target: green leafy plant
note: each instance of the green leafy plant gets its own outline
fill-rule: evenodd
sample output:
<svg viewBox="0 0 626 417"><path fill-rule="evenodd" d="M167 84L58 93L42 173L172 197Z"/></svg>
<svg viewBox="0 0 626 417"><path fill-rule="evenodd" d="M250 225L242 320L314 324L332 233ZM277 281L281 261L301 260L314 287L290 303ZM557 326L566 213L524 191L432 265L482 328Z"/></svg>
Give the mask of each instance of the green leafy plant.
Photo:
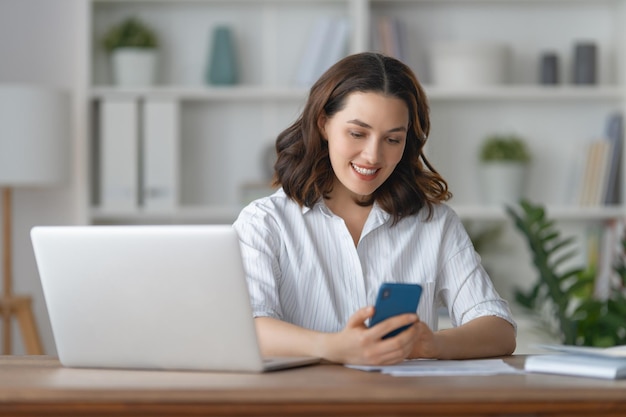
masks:
<svg viewBox="0 0 626 417"><path fill-rule="evenodd" d="M527 145L521 137L512 134L510 135L492 135L487 137L480 148L480 160L484 162L493 161L503 161L526 162L530 161L531 155Z"/></svg>
<svg viewBox="0 0 626 417"><path fill-rule="evenodd" d="M516 291L515 300L521 305L534 311L544 311L545 320L560 336L564 344L595 346L612 346L626 343L626 262L624 256L626 249L626 237L622 238L623 251L617 262L613 267L619 277L619 282L612 282L609 297L605 300L594 298L595 268L583 267L571 267L567 264L577 253L574 237L562 237L556 226L556 222L547 218L545 210L541 205L535 205L525 200L521 200L518 208L506 207L507 211L514 221L516 226L525 237L532 253L534 265L538 273L538 280L528 292Z"/></svg>
<svg viewBox="0 0 626 417"><path fill-rule="evenodd" d="M156 48L158 45L158 39L154 30L137 18L131 17L114 26L109 29L102 40L104 48L109 52L119 48L129 47L142 48Z"/></svg>

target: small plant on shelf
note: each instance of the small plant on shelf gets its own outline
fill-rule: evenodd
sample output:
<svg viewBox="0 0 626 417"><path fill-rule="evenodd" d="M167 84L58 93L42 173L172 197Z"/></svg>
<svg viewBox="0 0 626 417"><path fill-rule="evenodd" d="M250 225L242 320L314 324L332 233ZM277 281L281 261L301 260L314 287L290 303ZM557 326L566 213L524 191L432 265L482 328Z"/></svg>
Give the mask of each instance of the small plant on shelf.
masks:
<svg viewBox="0 0 626 417"><path fill-rule="evenodd" d="M496 161L503 162L517 162L526 163L530 161L531 155L525 141L519 136L513 134L507 135L494 134L487 137L483 143L480 150L480 160L483 162L492 162Z"/></svg>
<svg viewBox="0 0 626 417"><path fill-rule="evenodd" d="M498 205L505 204L513 204L523 197L525 192L528 173L527 167L531 157L528 147L522 138L514 134L507 135L495 134L487 137L480 147L478 171L482 194L485 203Z"/></svg>
<svg viewBox="0 0 626 417"><path fill-rule="evenodd" d="M157 68L157 47L159 43L155 31L138 18L130 17L109 29L102 41L105 49L111 55L113 79L117 85L135 87L155 84Z"/></svg>
<svg viewBox="0 0 626 417"><path fill-rule="evenodd" d="M142 48L153 49L158 46L158 40L156 32L139 19L134 17L130 17L118 24L110 28L105 35L103 39L103 45L106 51L110 53L119 48Z"/></svg>
<svg viewBox="0 0 626 417"><path fill-rule="evenodd" d="M595 267L569 267L568 262L577 254L574 237L563 238L554 221L548 218L542 205L535 205L525 200L521 200L518 207L507 207L506 210L521 233L525 236L533 258L533 262L539 277L529 292L516 291L516 300L520 305L540 314L545 324L560 336L564 344L605 347L626 344L626 264L626 236L622 236L620 253L615 264L611 266L615 274L615 279L611 281L607 299L599 299L594 296L596 271Z"/></svg>

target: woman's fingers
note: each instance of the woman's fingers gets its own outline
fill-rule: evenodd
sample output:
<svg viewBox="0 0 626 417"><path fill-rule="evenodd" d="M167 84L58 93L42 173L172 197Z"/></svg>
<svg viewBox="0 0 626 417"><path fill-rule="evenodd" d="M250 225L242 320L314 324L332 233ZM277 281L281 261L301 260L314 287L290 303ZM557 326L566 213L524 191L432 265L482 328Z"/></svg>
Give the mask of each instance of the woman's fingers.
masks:
<svg viewBox="0 0 626 417"><path fill-rule="evenodd" d="M375 337L379 338L383 337L389 333L401 327L408 326L418 322L420 320L416 314L403 314L401 315L395 316L381 322L371 328L371 330Z"/></svg>
<svg viewBox="0 0 626 417"><path fill-rule="evenodd" d="M348 320L346 327L354 328L355 327L364 327L364 322L372 316L374 311L373 307L368 306L360 309L355 312Z"/></svg>

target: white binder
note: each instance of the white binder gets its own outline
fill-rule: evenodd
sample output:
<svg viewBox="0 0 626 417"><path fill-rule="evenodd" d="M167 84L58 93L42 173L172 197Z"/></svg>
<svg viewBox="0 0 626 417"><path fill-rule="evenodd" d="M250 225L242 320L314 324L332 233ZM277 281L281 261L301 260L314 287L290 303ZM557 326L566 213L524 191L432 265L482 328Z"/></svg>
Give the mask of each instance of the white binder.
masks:
<svg viewBox="0 0 626 417"><path fill-rule="evenodd" d="M138 135L139 105L137 100L124 98L106 98L101 101L99 109L100 115L100 194L99 203L101 208L105 210L135 210L138 205L138 148L139 144Z"/></svg>
<svg viewBox="0 0 626 417"><path fill-rule="evenodd" d="M179 140L180 132L179 103L172 99L146 99L143 108L143 147L142 170L142 204L146 210L164 210L177 208L179 200Z"/></svg>

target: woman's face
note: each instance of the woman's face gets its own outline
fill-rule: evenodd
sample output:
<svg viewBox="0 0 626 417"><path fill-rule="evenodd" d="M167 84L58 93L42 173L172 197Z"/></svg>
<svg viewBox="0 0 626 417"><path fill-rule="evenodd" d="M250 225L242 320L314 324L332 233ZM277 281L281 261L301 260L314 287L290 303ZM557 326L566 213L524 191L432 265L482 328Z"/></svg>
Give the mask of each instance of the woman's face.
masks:
<svg viewBox="0 0 626 417"><path fill-rule="evenodd" d="M335 198L341 193L359 199L370 195L387 180L402 157L405 146L409 120L408 108L404 102L400 99L373 92L354 92L347 97L344 108L331 117L323 120L321 125L323 137L327 140L330 160L336 178L331 197Z"/></svg>

